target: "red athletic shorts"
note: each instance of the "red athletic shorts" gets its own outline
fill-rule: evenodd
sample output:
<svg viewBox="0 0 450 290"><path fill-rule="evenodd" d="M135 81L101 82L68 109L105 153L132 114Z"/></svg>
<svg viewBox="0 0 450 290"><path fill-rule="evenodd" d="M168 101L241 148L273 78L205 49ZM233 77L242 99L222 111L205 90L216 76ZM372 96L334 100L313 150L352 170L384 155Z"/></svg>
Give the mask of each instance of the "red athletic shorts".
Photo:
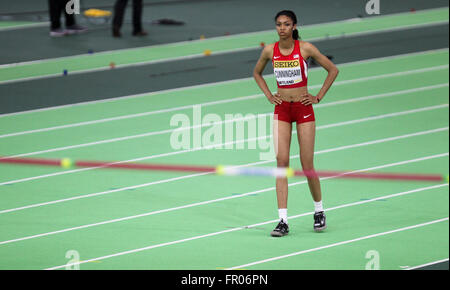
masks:
<svg viewBox="0 0 450 290"><path fill-rule="evenodd" d="M291 123L294 122L298 124L308 122L315 121L313 106L309 105L305 106L300 102L286 102L284 101L280 104L275 106L274 114L274 118L283 121Z"/></svg>

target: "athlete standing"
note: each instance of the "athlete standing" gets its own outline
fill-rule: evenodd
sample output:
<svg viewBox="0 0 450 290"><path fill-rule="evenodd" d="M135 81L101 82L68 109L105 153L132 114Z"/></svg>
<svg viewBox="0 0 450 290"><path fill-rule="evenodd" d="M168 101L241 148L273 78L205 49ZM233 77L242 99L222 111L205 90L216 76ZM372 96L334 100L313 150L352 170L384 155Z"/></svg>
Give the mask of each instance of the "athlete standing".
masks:
<svg viewBox="0 0 450 290"><path fill-rule="evenodd" d="M274 136L276 152L277 167L289 167L290 147L292 132L292 123L296 121L297 136L300 149L300 159L302 167L305 172L315 172L313 163L314 153L315 133L316 129L314 111L312 105L320 102L338 75L338 68L312 44L298 39L297 20L295 13L288 10L283 10L278 13L275 18L277 32L279 36L279 42L265 46L254 69L253 75L258 85L270 102L275 105L274 118ZM289 234L287 214L288 183L286 177L276 178L276 189L279 215L280 221L276 227L271 233L272 236L280 237ZM319 178L308 173L307 177L309 188L315 205L314 224L314 231L323 231L326 227L326 219L322 203L322 193ZM307 65L306 61L310 56L327 71L328 75L324 82L322 87L316 96L309 94L307 88ZM278 88L277 93L273 95L262 76L262 72L269 61L272 61Z"/></svg>

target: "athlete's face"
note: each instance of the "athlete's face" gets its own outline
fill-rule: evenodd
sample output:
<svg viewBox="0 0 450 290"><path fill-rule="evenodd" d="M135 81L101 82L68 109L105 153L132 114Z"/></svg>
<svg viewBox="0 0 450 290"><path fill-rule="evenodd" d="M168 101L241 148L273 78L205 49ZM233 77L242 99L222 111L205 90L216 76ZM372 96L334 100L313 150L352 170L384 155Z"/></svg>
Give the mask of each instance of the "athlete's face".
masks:
<svg viewBox="0 0 450 290"><path fill-rule="evenodd" d="M296 28L296 24L294 24L291 18L287 16L283 15L282 15L277 18L276 23L276 27L278 34L280 38L288 38L292 36L293 32Z"/></svg>

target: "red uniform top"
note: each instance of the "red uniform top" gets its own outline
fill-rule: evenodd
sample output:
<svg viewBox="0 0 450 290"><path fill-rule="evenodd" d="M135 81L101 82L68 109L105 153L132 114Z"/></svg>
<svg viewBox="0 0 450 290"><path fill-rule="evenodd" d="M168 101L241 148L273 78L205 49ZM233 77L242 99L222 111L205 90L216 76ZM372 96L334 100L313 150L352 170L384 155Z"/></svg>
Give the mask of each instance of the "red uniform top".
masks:
<svg viewBox="0 0 450 290"><path fill-rule="evenodd" d="M274 46L272 62L273 63L274 73L276 77L277 81L278 88L295 88L307 86L307 64L303 58L300 52L300 40L295 40L294 48L291 54L287 56L280 53L279 46L279 42L276 42Z"/></svg>

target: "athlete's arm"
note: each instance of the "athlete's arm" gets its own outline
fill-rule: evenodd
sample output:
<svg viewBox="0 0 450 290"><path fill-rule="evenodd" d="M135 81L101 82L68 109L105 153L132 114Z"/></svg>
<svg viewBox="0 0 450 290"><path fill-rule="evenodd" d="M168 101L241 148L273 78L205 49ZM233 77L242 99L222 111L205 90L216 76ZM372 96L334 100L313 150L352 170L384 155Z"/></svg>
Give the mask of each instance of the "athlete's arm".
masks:
<svg viewBox="0 0 450 290"><path fill-rule="evenodd" d="M277 92L274 96L268 87L266 82L262 76L265 67L272 57L271 55L273 50L273 45L268 45L264 47L264 48L259 59L256 64L253 72L253 76L256 82L265 95L269 101L271 103L277 105L277 104L281 104L282 100L279 97L278 93Z"/></svg>
<svg viewBox="0 0 450 290"><path fill-rule="evenodd" d="M306 58L311 57L326 70L328 71L328 75L324 82L322 87L316 96L312 96L309 92L302 100L303 105L308 105L320 102L323 98L326 93L329 89L336 78L339 72L338 68L324 55L312 44L308 42L302 42L302 48L306 53L304 56L305 60Z"/></svg>

